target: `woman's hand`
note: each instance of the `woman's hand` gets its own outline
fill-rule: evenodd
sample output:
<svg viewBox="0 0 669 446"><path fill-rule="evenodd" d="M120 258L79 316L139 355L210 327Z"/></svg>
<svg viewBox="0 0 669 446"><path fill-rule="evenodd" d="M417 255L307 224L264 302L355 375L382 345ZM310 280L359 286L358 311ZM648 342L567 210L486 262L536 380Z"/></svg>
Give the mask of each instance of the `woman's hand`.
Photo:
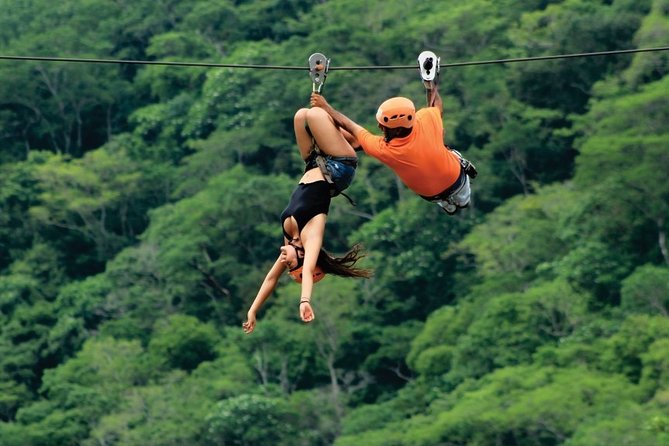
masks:
<svg viewBox="0 0 669 446"><path fill-rule="evenodd" d="M256 317L255 312L249 311L247 315L247 321L243 323L243 328L244 332L248 334L252 332L254 330L256 323Z"/></svg>
<svg viewBox="0 0 669 446"><path fill-rule="evenodd" d="M302 300L300 303L299 309L301 318L303 322L307 323L311 322L315 319L315 315L309 301Z"/></svg>

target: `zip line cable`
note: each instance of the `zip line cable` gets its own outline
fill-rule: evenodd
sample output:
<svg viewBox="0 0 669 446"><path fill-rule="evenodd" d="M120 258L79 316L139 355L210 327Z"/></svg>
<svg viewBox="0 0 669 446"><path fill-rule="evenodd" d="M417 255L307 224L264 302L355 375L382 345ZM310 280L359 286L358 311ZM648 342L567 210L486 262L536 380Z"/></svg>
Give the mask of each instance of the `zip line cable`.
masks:
<svg viewBox="0 0 669 446"><path fill-rule="evenodd" d="M246 68L269 69L296 70L304 70L306 67L288 66L256 65L232 64L227 64L200 62L182 62L160 61L136 60L100 59L92 58L69 58L53 57L31 56L6 56L0 55L0 60L38 61L55 62L84 63L111 64L148 65L176 66L199 67L224 68Z"/></svg>
<svg viewBox="0 0 669 446"><path fill-rule="evenodd" d="M178 66L220 68L261 69L288 70L309 70L309 67L297 66L264 65L252 64L229 64L198 62L180 62L162 61L83 58L50 57L34 56L14 56L0 55L0 60L34 61L80 63L115 64L146 65ZM644 48L584 53L579 53L543 56L461 62L440 64L441 68L510 63L560 59L614 55L636 53L664 51L669 50L669 46ZM329 67L330 71L341 70L383 70L416 69L417 65L393 65L389 66L355 66Z"/></svg>
<svg viewBox="0 0 669 446"><path fill-rule="evenodd" d="M669 50L669 45L663 47L645 48L621 50L615 50L599 52L581 53L541 56L504 59L498 59L479 61L460 62L440 64L440 68L459 67L465 66L482 65L511 63L520 62L561 59L582 57L605 56L611 55L648 52L665 51ZM397 66L375 67L330 67L329 70L345 70L368 69L415 69L417 66Z"/></svg>

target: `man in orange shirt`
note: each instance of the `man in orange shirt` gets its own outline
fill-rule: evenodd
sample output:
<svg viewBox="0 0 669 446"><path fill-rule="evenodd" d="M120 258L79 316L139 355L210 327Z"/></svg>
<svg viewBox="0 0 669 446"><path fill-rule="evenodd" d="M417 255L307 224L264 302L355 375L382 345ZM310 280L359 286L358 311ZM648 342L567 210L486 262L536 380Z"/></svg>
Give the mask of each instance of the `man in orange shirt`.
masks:
<svg viewBox="0 0 669 446"><path fill-rule="evenodd" d="M325 109L336 124L352 134L358 141L365 153L380 160L395 172L406 186L425 199L437 203L448 215L453 215L460 209L469 206L471 193L469 177L476 177L476 171L471 163L461 157L459 153L444 146L443 137L444 131L442 121L443 104L435 83L429 83L428 94L428 102L431 106L416 111L413 102L407 98L399 97L390 98L381 104L375 116L384 136L374 135L340 112L336 110L318 93L312 93L311 105Z"/></svg>

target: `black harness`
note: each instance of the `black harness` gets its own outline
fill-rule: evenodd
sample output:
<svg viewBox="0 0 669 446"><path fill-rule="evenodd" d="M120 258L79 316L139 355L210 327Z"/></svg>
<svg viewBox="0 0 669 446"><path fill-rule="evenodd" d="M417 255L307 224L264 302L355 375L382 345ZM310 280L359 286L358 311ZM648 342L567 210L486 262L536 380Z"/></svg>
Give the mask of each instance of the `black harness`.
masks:
<svg viewBox="0 0 669 446"><path fill-rule="evenodd" d="M460 173L457 180L453 184L443 191L436 195L432 196L425 196L421 195L422 198L428 201L447 201L451 195L460 189L464 184L466 180L467 175L461 165Z"/></svg>
<svg viewBox="0 0 669 446"><path fill-rule="evenodd" d="M432 196L420 196L429 201L446 201L464 185L468 175L472 180L478 175L477 170L471 162L459 156L460 166L460 173L457 180L453 184L443 191L436 195Z"/></svg>

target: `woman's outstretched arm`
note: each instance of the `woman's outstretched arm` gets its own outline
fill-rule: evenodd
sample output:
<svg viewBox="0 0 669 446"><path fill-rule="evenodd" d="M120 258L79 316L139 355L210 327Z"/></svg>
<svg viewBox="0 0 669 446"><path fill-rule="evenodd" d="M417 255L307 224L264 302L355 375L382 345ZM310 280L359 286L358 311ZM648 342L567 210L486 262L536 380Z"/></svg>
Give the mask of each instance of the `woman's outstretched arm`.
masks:
<svg viewBox="0 0 669 446"><path fill-rule="evenodd" d="M256 324L256 317L257 313L264 303L274 290L281 275L286 270L286 265L281 260L281 255L275 262L267 274L247 314L247 319L243 324L243 331L250 334L254 329Z"/></svg>
<svg viewBox="0 0 669 446"><path fill-rule="evenodd" d="M319 214L314 217L306 224L301 233L301 238L305 251L302 273L301 291L299 308L302 321L306 323L313 321L315 317L311 304L311 299L313 291L313 273L316 267L319 254L322 246L326 222L326 214Z"/></svg>

